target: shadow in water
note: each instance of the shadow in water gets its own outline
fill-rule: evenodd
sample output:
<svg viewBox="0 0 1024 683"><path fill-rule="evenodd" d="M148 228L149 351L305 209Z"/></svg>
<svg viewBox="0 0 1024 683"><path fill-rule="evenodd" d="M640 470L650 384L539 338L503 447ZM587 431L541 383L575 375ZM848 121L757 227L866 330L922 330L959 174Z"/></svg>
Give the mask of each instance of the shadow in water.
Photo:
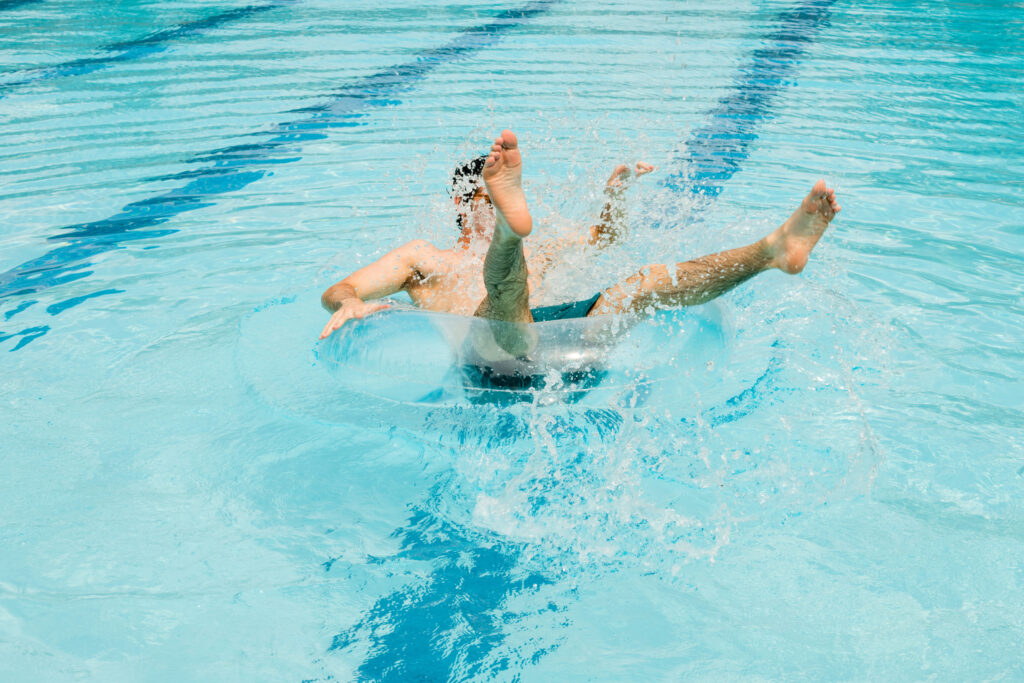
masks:
<svg viewBox="0 0 1024 683"><path fill-rule="evenodd" d="M491 658L506 642L508 626L528 615L507 610L508 600L536 592L553 581L539 572L519 568L523 547L488 532L462 527L426 509L416 508L406 525L394 532L402 547L394 557L373 560L380 565L397 559L431 563L433 569L428 576L379 599L357 624L335 636L329 649L341 651L362 643L369 651L357 671L359 680L449 680L457 670L460 677L492 676L518 663L508 657ZM523 659L534 662L558 646L538 644L528 652L519 652ZM542 611L559 611L555 604L548 602Z"/></svg>

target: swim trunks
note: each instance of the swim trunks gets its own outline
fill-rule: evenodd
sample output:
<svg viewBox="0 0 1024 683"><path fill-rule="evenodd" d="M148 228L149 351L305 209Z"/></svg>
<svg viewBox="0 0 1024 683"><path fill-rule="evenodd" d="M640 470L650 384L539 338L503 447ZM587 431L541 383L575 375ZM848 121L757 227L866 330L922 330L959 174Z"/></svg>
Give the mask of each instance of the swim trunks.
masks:
<svg viewBox="0 0 1024 683"><path fill-rule="evenodd" d="M521 374L518 370L509 375L498 374L491 367L471 364L462 365L463 373L472 386L486 390L512 390L518 392L524 392L543 388L549 378L544 374L533 375ZM530 309L535 323L586 317L602 294L598 293L589 299ZM567 368L561 372L562 382L576 389L568 395L571 400L577 400L590 388L600 383L605 375L605 370L589 367ZM476 402L487 402L494 399L485 391L470 400ZM529 393L520 393L515 400L531 400ZM508 400L508 394L502 391L503 401Z"/></svg>
<svg viewBox="0 0 1024 683"><path fill-rule="evenodd" d="M586 317L590 312L602 293L598 293L591 298L584 300L559 304L531 309L531 313L535 322L543 322Z"/></svg>

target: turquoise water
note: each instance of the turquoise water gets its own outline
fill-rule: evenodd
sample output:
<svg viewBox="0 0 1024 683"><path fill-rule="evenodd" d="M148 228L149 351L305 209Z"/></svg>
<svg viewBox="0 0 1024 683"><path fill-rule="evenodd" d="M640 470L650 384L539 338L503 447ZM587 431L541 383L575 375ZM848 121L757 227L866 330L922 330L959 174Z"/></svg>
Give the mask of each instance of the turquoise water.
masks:
<svg viewBox="0 0 1024 683"><path fill-rule="evenodd" d="M524 5L286 1L257 3L7 1L0 4L0 472L0 677L4 680L975 680L1024 678L1022 391L1024 148L1020 124L1023 9L1013 2L927 6L894 2L643 3L543 2ZM719 300L727 334L710 366L678 364L680 378L708 377L692 395L596 406L545 399L514 405L402 406L348 393L316 355L323 287L403 241L423 236L444 247L455 233L445 186L453 162L479 150L503 126L517 130L527 156L527 191L543 230L573 230L597 213L602 182L616 162L644 159L660 167L630 192L631 242L612 253L572 256L536 296L537 304L587 296L649 262L685 258L754 240L776 226L819 176L835 184L844 210L799 278L767 273Z"/></svg>

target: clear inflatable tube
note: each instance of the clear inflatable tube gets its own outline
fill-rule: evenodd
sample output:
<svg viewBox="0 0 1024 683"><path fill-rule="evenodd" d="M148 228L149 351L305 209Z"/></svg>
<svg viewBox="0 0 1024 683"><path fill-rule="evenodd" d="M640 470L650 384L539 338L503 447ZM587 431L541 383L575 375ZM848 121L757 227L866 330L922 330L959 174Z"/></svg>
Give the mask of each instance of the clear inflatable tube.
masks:
<svg viewBox="0 0 1024 683"><path fill-rule="evenodd" d="M703 369L709 369L726 350L722 310L714 304L694 309L662 312L646 319L633 316L601 316L521 325L399 307L351 321L320 345L317 356L334 370L349 390L404 403L440 403L464 400L475 402L555 400L590 401L622 400L647 394L653 385L671 383L678 392L691 383L698 386Z"/></svg>

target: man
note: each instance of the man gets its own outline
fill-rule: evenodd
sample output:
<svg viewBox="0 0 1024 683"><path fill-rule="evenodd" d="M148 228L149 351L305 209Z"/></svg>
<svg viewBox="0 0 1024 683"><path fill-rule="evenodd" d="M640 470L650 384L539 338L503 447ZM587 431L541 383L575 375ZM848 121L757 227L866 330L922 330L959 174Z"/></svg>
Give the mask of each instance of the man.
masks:
<svg viewBox="0 0 1024 683"><path fill-rule="evenodd" d="M494 142L488 155L455 175L470 179L472 194L454 193L461 233L453 249L442 250L422 240L411 241L329 287L322 296L323 306L333 313L319 337L324 339L350 319L361 318L388 306L369 301L405 290L419 308L514 323L643 311L652 305L676 307L708 302L762 271L776 268L788 273L800 273L821 235L840 208L831 189L820 179L794 213L778 228L756 243L673 265L655 264L643 267L633 276L598 293L591 300L541 309L530 309L529 292L538 287L547 267L557 258L557 248L533 253L523 245L534 226L521 185L522 157L515 134L506 129ZM590 244L601 249L622 237L618 197L631 170L619 165L609 181L610 196L599 224L591 228L589 234L558 246ZM654 168L640 161L634 172L640 176ZM483 188L474 175L482 176Z"/></svg>

